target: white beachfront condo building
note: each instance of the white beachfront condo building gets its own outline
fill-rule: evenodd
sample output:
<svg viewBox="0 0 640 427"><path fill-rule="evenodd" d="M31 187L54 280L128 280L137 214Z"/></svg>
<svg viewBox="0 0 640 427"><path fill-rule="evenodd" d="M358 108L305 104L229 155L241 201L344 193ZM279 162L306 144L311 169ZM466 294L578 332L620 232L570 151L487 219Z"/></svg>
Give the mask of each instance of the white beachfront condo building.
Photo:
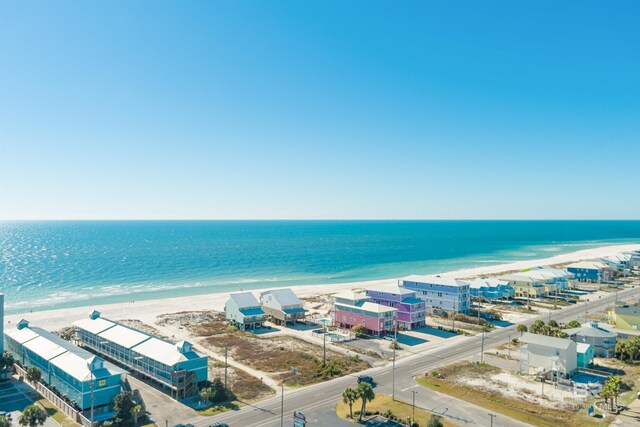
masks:
<svg viewBox="0 0 640 427"><path fill-rule="evenodd" d="M447 278L436 275L412 275L399 280L399 285L410 290L416 291L416 297L425 302L426 310L430 313L439 312L451 312L468 314L470 307L470 288L468 283L451 278Z"/></svg>
<svg viewBox="0 0 640 427"><path fill-rule="evenodd" d="M127 326L101 317L100 312L94 310L88 318L77 321L73 324L76 330L76 340L82 345L107 358L115 361L129 369L150 379L157 383L173 397L177 399L184 399L198 394L200 385L204 384L208 378L208 357L193 350L192 345L185 341L175 343L164 340Z"/></svg>

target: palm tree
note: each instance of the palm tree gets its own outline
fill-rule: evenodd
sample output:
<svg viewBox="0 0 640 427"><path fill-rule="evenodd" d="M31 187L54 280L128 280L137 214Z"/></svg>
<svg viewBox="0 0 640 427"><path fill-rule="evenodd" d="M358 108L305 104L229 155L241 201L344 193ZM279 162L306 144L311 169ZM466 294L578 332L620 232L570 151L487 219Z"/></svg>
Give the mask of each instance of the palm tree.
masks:
<svg viewBox="0 0 640 427"><path fill-rule="evenodd" d="M350 418L354 419L353 418L352 406L355 401L359 396L358 391L350 387L347 387L343 392L342 396L343 398L343 402L348 404L349 405L350 413Z"/></svg>
<svg viewBox="0 0 640 427"><path fill-rule="evenodd" d="M372 387L369 383L364 382L360 382L357 389L358 397L362 400L362 404L361 411L359 417L359 421L362 421L362 417L363 417L366 411L366 406L367 402L371 401L375 398L375 394Z"/></svg>
<svg viewBox="0 0 640 427"><path fill-rule="evenodd" d="M534 334L538 334L542 333L544 326L545 328L545 323L541 320L535 320L529 329L530 332Z"/></svg>
<svg viewBox="0 0 640 427"><path fill-rule="evenodd" d="M30 382L34 384L41 380L42 374L39 368L32 366L27 369L26 374L26 379Z"/></svg>
<svg viewBox="0 0 640 427"><path fill-rule="evenodd" d="M523 324L519 324L517 327L517 331L521 333L521 337L523 334L523 333L528 331L528 330L527 326Z"/></svg>
<svg viewBox="0 0 640 427"><path fill-rule="evenodd" d="M142 406L139 404L137 405L131 409L131 413L133 417L134 421L134 425L137 426L138 424L138 419L139 415L142 410Z"/></svg>
<svg viewBox="0 0 640 427"><path fill-rule="evenodd" d="M629 352L629 343L626 341L618 341L616 344L615 351L621 361L623 361L627 358L624 356L628 356Z"/></svg>
<svg viewBox="0 0 640 427"><path fill-rule="evenodd" d="M23 413L19 419L19 424L24 427L36 427L39 425L43 425L47 417L47 412L39 406L33 405L29 405L24 409Z"/></svg>

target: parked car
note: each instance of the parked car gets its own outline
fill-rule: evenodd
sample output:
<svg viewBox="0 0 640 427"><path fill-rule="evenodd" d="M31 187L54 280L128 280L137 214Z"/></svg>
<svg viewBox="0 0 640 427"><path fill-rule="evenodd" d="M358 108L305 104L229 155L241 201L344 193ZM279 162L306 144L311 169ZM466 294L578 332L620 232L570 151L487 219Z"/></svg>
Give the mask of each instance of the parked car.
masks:
<svg viewBox="0 0 640 427"><path fill-rule="evenodd" d="M372 377L367 375L359 375L357 379L357 383L359 383L364 382L369 384L374 385L374 381Z"/></svg>
<svg viewBox="0 0 640 427"><path fill-rule="evenodd" d="M229 427L229 425L225 423L216 422L216 423L210 425L209 427Z"/></svg>

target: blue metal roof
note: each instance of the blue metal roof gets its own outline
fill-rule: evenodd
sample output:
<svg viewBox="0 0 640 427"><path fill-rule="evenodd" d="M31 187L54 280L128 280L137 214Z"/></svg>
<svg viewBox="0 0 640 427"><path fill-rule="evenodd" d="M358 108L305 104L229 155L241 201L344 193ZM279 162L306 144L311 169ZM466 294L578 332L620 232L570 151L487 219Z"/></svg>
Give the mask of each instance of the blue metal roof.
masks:
<svg viewBox="0 0 640 427"><path fill-rule="evenodd" d="M409 297L402 300L402 303L411 304L423 303L424 301L420 299L411 297Z"/></svg>
<svg viewBox="0 0 640 427"><path fill-rule="evenodd" d="M265 314L263 310L260 308L254 308L252 309L239 310L241 311L239 312L245 316L263 315Z"/></svg>
<svg viewBox="0 0 640 427"><path fill-rule="evenodd" d="M305 312L306 311L305 309L301 307L296 307L298 308L286 309L284 311L285 313L290 314Z"/></svg>

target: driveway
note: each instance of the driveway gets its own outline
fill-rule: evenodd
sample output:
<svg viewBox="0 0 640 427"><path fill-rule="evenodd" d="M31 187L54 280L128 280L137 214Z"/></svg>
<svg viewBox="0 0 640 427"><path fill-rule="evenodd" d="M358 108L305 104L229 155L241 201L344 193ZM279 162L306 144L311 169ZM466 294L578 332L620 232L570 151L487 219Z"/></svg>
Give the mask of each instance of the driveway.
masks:
<svg viewBox="0 0 640 427"><path fill-rule="evenodd" d="M132 376L128 374L128 379L133 389L138 389L145 403L147 410L158 426L163 427L169 426L170 427L198 416L198 413L193 409L177 401L148 383Z"/></svg>

